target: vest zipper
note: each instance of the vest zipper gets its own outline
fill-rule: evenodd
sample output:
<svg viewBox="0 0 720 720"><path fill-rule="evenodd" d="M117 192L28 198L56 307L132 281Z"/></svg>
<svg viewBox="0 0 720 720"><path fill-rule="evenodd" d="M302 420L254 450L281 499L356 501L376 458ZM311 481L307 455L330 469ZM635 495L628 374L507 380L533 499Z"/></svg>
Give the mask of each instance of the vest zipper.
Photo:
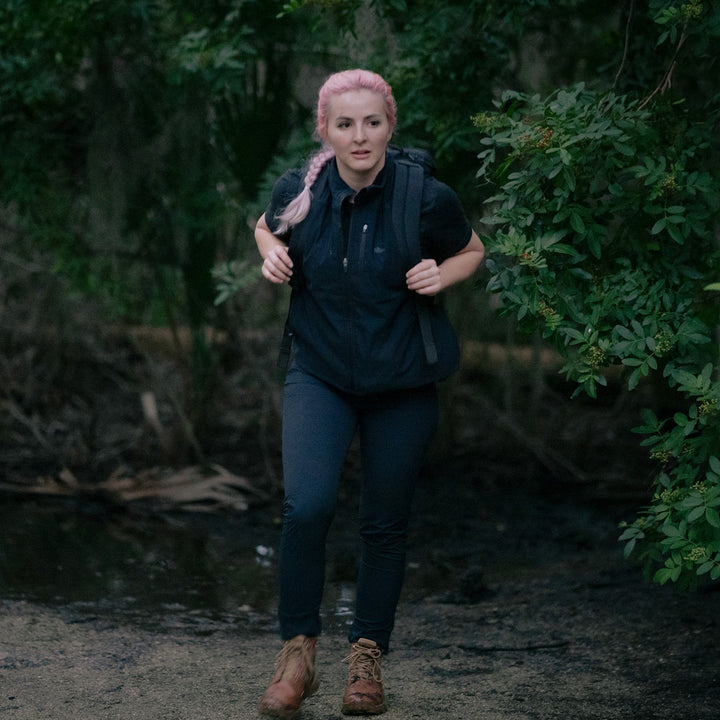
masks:
<svg viewBox="0 0 720 720"><path fill-rule="evenodd" d="M362 229L360 246L359 250L360 264L362 265L363 261L364 251L367 239L368 224L364 223ZM348 258L347 254L343 257L342 264L344 273L348 271Z"/></svg>
<svg viewBox="0 0 720 720"><path fill-rule="evenodd" d="M364 222L361 233L361 237L359 257L359 265L361 270L364 270L365 250L367 238L368 224Z"/></svg>

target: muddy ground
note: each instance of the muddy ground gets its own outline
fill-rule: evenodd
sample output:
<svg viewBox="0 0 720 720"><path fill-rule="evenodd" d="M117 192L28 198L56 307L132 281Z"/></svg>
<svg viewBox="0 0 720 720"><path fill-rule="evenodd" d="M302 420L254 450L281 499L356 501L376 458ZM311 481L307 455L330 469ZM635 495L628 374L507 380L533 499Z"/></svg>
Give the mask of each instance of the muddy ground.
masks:
<svg viewBox="0 0 720 720"><path fill-rule="evenodd" d="M441 465L428 468L419 489L412 531L407 582L399 611L393 647L385 661L389 720L427 719L520 720L716 720L720 715L719 594L711 590L688 595L647 583L622 557L616 524L630 508L595 497L585 488L572 493L505 476L472 481L464 473L448 472L447 458ZM273 619L272 554L265 573L253 582L268 583L265 607L261 587L254 603L234 605L228 592L221 611L208 600L169 602L165 594L185 580L171 571L147 575L147 602L89 600L64 592L58 579L55 595L42 602L16 594L0 604L0 714L9 720L131 720L243 720L256 717L256 703L270 675L278 646ZM320 692L304 705L303 720L339 719L344 672L346 612L339 610L351 586L354 541L352 484L347 484L338 521L332 531L325 633L319 645ZM240 516L195 520L172 517L173 530L200 540L224 538L239 550L275 547L277 534L273 502ZM169 519L143 518L136 532L161 534ZM133 533L133 522L123 519L124 534ZM119 523L117 516L102 517L100 523ZM78 514L77 507L62 510L64 516ZM213 582L222 586L221 572Z"/></svg>
<svg viewBox="0 0 720 720"><path fill-rule="evenodd" d="M391 651L384 660L389 720L716 720L720 715L720 595L715 586L690 594L648 583L622 556L618 523L631 519L652 491L651 470L630 431L637 411L620 392L594 403L568 402L568 388L543 386L534 396L532 387L469 373L444 391L445 425L420 481L411 531L407 576ZM279 469L272 422L245 422L237 409L258 407L258 399L236 389L228 394L227 432L217 431L213 458L269 490L265 502L254 501L248 510L200 513L109 505L99 498L0 496L0 716L11 720L243 720L257 717L256 704L270 676L279 646L274 620ZM69 453L94 476L118 463L151 435L140 427L136 384L115 381L119 374L104 372L97 403L77 391L57 401L59 422L49 412L16 417L45 443L33 447L34 437L17 424L18 451L6 445L3 458L20 458L12 473L26 469L54 439L72 449L70 428L86 429L85 453ZM321 690L304 705L302 720L338 719L345 676L346 628L351 611L356 545L354 463L351 455L336 522L331 531L324 632L318 651ZM256 426L263 433L250 443L238 444ZM83 385L94 374L76 373ZM114 386L122 397L105 395Z"/></svg>

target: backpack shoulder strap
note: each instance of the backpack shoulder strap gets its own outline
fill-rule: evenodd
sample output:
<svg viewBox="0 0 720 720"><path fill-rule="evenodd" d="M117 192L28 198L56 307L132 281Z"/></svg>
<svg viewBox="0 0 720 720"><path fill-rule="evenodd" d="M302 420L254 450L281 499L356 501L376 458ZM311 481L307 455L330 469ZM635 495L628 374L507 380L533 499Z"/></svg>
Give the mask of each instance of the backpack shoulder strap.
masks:
<svg viewBox="0 0 720 720"><path fill-rule="evenodd" d="M392 203L392 220L396 235L405 239L412 264L420 262L422 255L420 243L420 220L422 195L426 170L406 152L401 150L395 158L395 176ZM426 359L430 365L438 362L437 348L433 337L429 303L431 299L415 294L418 317Z"/></svg>

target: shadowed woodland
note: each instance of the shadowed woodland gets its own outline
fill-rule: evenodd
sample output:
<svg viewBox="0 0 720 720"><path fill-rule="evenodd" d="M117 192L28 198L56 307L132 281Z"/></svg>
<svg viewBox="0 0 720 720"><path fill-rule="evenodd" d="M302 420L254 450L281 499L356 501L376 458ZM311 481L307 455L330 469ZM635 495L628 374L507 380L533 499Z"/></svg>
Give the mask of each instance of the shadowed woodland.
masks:
<svg viewBox="0 0 720 720"><path fill-rule="evenodd" d="M0 491L13 495L82 500L141 511L250 512L276 502L280 490L279 423L282 379L275 365L288 293L260 281L252 230L276 177L312 152L312 105L321 80L333 70L362 65L383 73L393 86L400 110L397 143L431 149L441 178L455 187L488 249L488 262L474 281L452 291L445 300L463 341L464 370L442 387L444 424L429 461L446 463L482 493L484 476L519 478L532 489L638 509L622 532L627 555L658 581L693 586L720 578L720 394L717 369L719 143L717 77L720 12L714 3L642 0L600 4L586 0L434 3L423 0L225 1L204 2L8 0L0 12Z"/></svg>
<svg viewBox="0 0 720 720"><path fill-rule="evenodd" d="M717 330L720 295L720 96L717 88L720 5L703 0L445 0L4 0L0 4L0 695L2 718L254 718L275 654L275 558L282 479L279 448L282 376L275 366L287 305L287 290L261 281L252 229L279 174L312 153L313 103L327 73L359 65L380 72L390 81L400 109L395 143L431 150L441 179L454 187L489 252L477 277L444 297L462 342L463 368L441 387L442 424L420 478L410 533L406 583L387 667L388 720L507 720L715 720L720 714L717 601L720 573L720 401ZM357 452L350 453L329 545L319 692L302 707L305 720L337 718L356 554Z"/></svg>

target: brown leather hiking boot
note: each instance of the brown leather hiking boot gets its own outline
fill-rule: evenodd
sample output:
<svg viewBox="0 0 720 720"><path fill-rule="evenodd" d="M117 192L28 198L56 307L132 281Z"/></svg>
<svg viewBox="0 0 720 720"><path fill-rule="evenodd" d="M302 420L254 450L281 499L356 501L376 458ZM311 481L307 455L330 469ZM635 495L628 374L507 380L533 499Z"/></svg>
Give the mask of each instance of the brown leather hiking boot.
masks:
<svg viewBox="0 0 720 720"><path fill-rule="evenodd" d="M345 660L349 662L349 676L343 699L342 713L348 715L372 715L384 713L386 709L380 662L382 651L375 642L361 637L356 643L351 644L351 653Z"/></svg>
<svg viewBox="0 0 720 720"><path fill-rule="evenodd" d="M261 699L259 707L259 714L288 720L299 712L302 701L317 691L319 684L316 678L315 667L316 639L300 635L285 643L276 660L276 670L272 681Z"/></svg>

